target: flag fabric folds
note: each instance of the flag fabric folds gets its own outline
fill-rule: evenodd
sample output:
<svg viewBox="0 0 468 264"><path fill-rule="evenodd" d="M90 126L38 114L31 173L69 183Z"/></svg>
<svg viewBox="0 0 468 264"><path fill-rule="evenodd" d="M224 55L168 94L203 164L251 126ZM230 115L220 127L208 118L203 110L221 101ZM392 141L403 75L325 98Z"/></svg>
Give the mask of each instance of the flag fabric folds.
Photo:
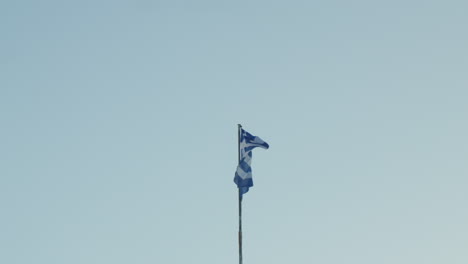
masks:
<svg viewBox="0 0 468 264"><path fill-rule="evenodd" d="M254 148L259 147L264 149L268 149L269 147L268 143L267 143L260 138L252 135L240 127L239 148L240 154L240 158L238 166L235 174L234 181L237 185L239 189L241 196L247 192L248 192L249 188L253 186L252 173L251 167L252 151Z"/></svg>

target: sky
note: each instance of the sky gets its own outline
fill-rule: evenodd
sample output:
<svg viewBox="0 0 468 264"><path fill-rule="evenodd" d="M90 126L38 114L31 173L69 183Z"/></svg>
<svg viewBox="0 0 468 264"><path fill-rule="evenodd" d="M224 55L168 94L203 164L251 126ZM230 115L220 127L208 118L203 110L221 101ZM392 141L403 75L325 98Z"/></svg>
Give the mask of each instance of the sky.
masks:
<svg viewBox="0 0 468 264"><path fill-rule="evenodd" d="M232 263L238 263L237 234L237 189L233 181L237 160L237 123L269 143L270 150L254 149L252 164L254 185L243 198L244 264L314 263L329 264L415 264L468 264L468 138L468 21L466 1L397 0L393 1L207 1L118 1L2 1L0 10L0 263L17 264Z"/></svg>

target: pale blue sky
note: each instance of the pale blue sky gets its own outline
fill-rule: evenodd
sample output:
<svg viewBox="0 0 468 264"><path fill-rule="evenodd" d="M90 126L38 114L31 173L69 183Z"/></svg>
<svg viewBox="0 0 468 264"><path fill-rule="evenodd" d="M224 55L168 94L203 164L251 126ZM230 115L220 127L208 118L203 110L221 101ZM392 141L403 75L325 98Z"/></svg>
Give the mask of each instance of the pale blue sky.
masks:
<svg viewBox="0 0 468 264"><path fill-rule="evenodd" d="M160 1L138 0L126 1L0 1L0 263L11 264L237 263L237 192L233 180L237 157L237 123L269 143L270 150L255 150L253 160L254 186L244 198L244 264L316 263L325 264L468 264L468 103L468 1Z"/></svg>

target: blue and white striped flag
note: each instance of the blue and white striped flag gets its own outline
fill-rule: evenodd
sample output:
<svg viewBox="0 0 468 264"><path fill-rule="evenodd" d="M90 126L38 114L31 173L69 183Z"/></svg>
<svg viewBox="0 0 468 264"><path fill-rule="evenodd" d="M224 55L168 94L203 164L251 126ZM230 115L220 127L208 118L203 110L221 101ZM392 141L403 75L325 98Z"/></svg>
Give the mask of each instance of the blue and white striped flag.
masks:
<svg viewBox="0 0 468 264"><path fill-rule="evenodd" d="M240 159L239 164L236 171L234 181L237 185L240 191L241 196L247 192L248 192L249 188L253 186L252 174L251 165L252 154L252 150L257 147L268 149L269 147L268 143L267 143L260 138L252 135L246 131L240 128L239 147L240 155Z"/></svg>

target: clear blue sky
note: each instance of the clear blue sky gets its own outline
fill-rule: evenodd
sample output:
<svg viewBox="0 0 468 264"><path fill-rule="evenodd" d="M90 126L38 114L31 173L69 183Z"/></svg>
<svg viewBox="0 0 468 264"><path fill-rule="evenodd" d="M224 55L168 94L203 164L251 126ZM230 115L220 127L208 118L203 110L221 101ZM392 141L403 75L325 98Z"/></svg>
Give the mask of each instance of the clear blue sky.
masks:
<svg viewBox="0 0 468 264"><path fill-rule="evenodd" d="M244 198L244 264L318 263L323 264L468 264L468 33L467 1L161 1L135 0L131 1L1 1L0 10L0 264L104 264L237 263L237 196L233 178L237 160L237 124L270 143L270 150L255 150L252 164L255 185Z"/></svg>

